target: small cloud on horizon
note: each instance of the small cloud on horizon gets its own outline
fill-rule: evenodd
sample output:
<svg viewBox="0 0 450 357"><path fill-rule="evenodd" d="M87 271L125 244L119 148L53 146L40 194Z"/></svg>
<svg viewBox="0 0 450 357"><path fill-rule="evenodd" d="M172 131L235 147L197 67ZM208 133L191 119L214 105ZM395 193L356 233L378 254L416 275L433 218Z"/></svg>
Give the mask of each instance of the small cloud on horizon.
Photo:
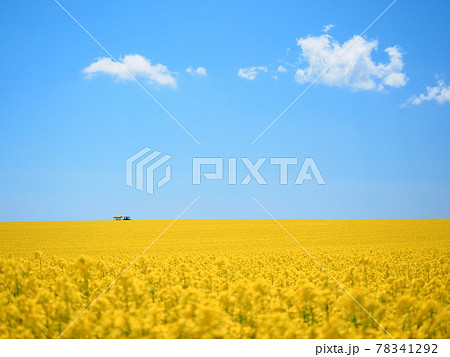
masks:
<svg viewBox="0 0 450 357"><path fill-rule="evenodd" d="M287 70L283 65L279 65L277 68L277 72L284 73L288 72L287 71Z"/></svg>

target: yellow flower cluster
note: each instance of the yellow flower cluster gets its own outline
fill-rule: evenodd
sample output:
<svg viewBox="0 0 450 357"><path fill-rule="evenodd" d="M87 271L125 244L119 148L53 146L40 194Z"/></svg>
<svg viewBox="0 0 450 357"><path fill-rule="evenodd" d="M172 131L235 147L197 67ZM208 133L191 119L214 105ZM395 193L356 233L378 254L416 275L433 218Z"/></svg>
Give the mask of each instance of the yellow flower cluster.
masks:
<svg viewBox="0 0 450 357"><path fill-rule="evenodd" d="M385 331L354 301L275 223L269 220L187 220L178 222L168 231L64 334L63 338L389 338ZM400 220L310 221L282 220L282 224L394 338L449 338L450 303L449 257L450 220ZM0 338L56 338L170 223L166 221L0 223Z"/></svg>

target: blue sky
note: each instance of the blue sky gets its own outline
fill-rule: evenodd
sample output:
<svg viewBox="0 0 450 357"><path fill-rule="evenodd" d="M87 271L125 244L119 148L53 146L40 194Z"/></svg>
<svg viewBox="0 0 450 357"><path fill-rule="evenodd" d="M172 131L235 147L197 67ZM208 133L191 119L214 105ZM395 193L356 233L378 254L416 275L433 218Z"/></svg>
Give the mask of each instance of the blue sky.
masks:
<svg viewBox="0 0 450 357"><path fill-rule="evenodd" d="M61 0L61 4L117 59L123 62L141 84L199 141L198 145L155 104L138 85L119 72L106 55L54 1L4 2L0 5L2 55L0 61L2 70L0 118L0 221L59 220L104 220L121 213L136 219L173 219L197 196L201 197L184 218L267 218L250 197L255 196L275 217L307 219L393 218L450 218L450 128L449 3L445 1L397 1L337 63L252 146L252 141L312 82L326 65L388 6L390 1L281 1L147 2L143 1L113 2ZM248 157L255 161L259 157L314 157L327 185L308 182L302 185L292 185L300 166L289 171L289 185L277 185L278 168L267 164L261 171L269 183L228 186L225 181L206 181L196 187L191 184L192 157ZM125 185L125 160L145 146L172 156L172 181L150 195ZM238 181L248 173L240 165Z"/></svg>

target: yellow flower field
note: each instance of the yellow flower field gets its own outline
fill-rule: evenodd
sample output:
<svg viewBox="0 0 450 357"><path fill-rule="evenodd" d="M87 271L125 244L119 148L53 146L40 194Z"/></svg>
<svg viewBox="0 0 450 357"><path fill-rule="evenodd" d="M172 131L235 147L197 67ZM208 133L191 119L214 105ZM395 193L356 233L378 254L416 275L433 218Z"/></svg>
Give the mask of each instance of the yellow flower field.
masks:
<svg viewBox="0 0 450 357"><path fill-rule="evenodd" d="M66 338L390 338L273 220L179 220L61 337ZM450 338L449 278L450 220L431 220L369 220L321 221L281 220L280 222L373 316L395 338ZM74 319L169 225L171 221L95 221L89 222L0 223L0 338L57 338Z"/></svg>

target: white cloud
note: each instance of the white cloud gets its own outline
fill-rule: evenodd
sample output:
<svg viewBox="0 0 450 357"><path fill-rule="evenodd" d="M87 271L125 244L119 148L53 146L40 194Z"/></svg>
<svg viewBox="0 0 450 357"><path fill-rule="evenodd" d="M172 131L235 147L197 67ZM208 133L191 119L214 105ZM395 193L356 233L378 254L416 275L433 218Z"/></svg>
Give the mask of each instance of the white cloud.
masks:
<svg viewBox="0 0 450 357"><path fill-rule="evenodd" d="M266 72L268 71L267 67L263 66L249 66L251 67L244 68L240 68L238 71L238 76L242 78L247 79L252 81L256 79L257 75L261 72Z"/></svg>
<svg viewBox="0 0 450 357"><path fill-rule="evenodd" d="M407 101L402 104L402 108L408 105L418 105L424 102L429 101L435 101L439 104L442 104L450 102L450 85L446 85L442 79L438 79L437 86L433 87L426 87L426 94L421 94L418 96L411 96Z"/></svg>
<svg viewBox="0 0 450 357"><path fill-rule="evenodd" d="M322 32L329 33L327 32L336 26L333 24L328 24L330 25L325 25L323 28Z"/></svg>
<svg viewBox="0 0 450 357"><path fill-rule="evenodd" d="M196 69L196 73L202 76L207 76L206 68L202 67L199 67Z"/></svg>
<svg viewBox="0 0 450 357"><path fill-rule="evenodd" d="M287 71L287 70L284 66L280 65L279 65L277 69L277 72L284 73L288 72Z"/></svg>
<svg viewBox="0 0 450 357"><path fill-rule="evenodd" d="M177 83L175 78L165 65L159 64L152 65L150 60L141 55L135 54L133 55L129 54L119 61L120 65L112 60L108 57L101 58L84 69L83 72L89 76L100 73L109 74L117 79L128 80L132 80L126 70L134 77L142 77L148 79L151 83L155 82L160 85L165 85L173 87L176 87Z"/></svg>
<svg viewBox="0 0 450 357"><path fill-rule="evenodd" d="M202 67L195 68L191 67L190 67L186 69L186 72L193 74L196 74L202 76L207 76L207 73L206 68Z"/></svg>
<svg viewBox="0 0 450 357"><path fill-rule="evenodd" d="M300 83L311 82L317 78L347 47L355 41L353 45L320 79L319 83L329 86L345 87L349 87L355 90L361 90L382 89L386 86L397 87L401 87L405 85L407 80L406 74L402 72L404 64L401 51L398 46L389 47L384 50L389 57L389 63L375 63L372 57L372 52L377 50L378 45L378 41L374 40L371 41L356 35L351 39L341 44L327 34L321 36L301 38L296 42L300 46L302 59L307 63L307 67L297 70L296 75L296 80Z"/></svg>

